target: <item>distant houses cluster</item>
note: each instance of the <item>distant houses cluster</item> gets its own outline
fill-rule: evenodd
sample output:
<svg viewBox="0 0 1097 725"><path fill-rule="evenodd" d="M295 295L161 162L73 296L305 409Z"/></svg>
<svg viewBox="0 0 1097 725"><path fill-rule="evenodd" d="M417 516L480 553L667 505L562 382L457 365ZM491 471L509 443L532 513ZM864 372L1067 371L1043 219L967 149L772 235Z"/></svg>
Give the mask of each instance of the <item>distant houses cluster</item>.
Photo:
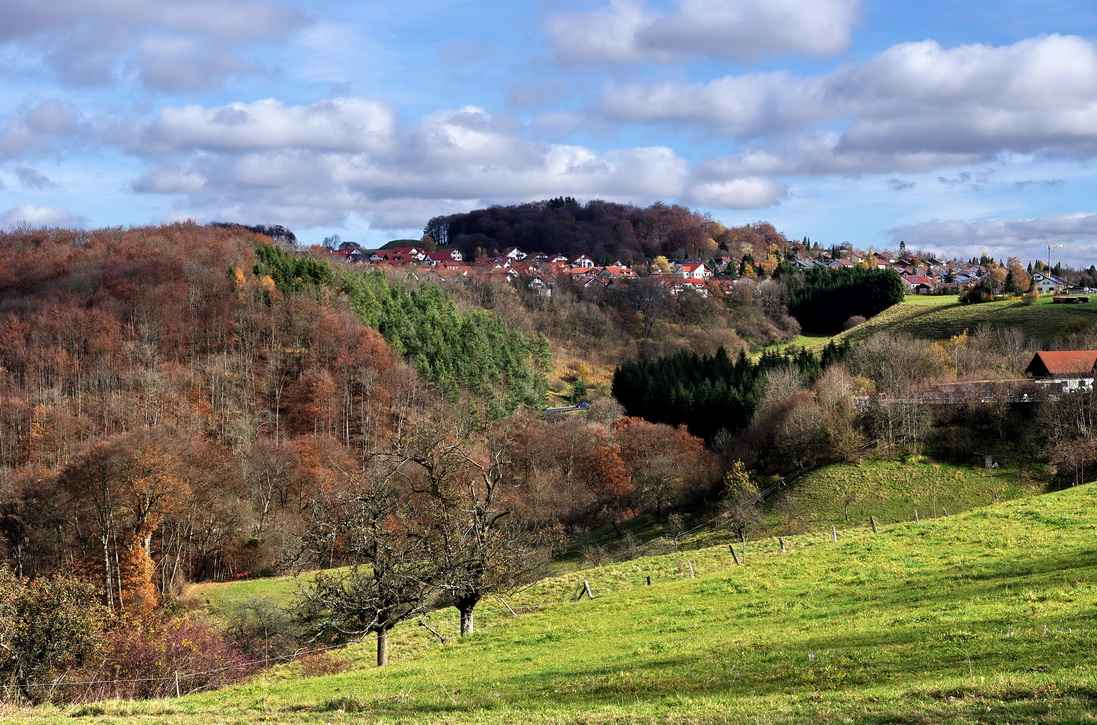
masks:
<svg viewBox="0 0 1097 725"><path fill-rule="evenodd" d="M399 269L426 281L449 281L466 279L503 281L515 285L523 285L540 296L551 296L553 287L561 280L568 280L582 288L602 288L633 281L643 276L663 286L670 295L692 292L705 296L715 293L726 294L737 285L754 285L767 279L766 271L750 259L722 256L706 259L681 259L637 271L620 260L601 265L585 254L574 256L525 251L514 246L496 254L467 261L457 248L440 248L433 251L417 246L405 246L371 251L349 244L331 254L350 263L366 264L379 269ZM791 253L783 260L801 271L817 267L837 268L863 266L894 270L900 277L908 295L960 294L978 283L987 272L986 266L972 262L908 256L894 259L871 253L863 254L850 250L838 256L824 251ZM1066 287L1064 282L1041 270L1031 274L1032 287L1042 294L1059 293Z"/></svg>

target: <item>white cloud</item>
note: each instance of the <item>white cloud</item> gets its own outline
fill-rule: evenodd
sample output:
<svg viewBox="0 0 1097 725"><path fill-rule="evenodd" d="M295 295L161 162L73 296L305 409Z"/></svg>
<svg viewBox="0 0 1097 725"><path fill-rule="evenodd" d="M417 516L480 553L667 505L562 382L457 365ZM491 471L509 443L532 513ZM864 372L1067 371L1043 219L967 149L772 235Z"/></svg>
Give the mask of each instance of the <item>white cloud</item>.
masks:
<svg viewBox="0 0 1097 725"><path fill-rule="evenodd" d="M554 15L546 23L557 56L565 62L579 64L593 62L634 63L708 57L743 62L787 54L831 55L843 51L851 41L852 29L859 19L859 0L816 0L806 3L801 0L675 0L669 10L651 9L642 0L611 0L609 5L587 13Z"/></svg>
<svg viewBox="0 0 1097 725"><path fill-rule="evenodd" d="M16 158L54 153L82 139L89 130L88 121L75 105L70 102L50 98L26 109L10 120L0 132L0 158Z"/></svg>
<svg viewBox="0 0 1097 725"><path fill-rule="evenodd" d="M681 196L691 186L689 165L669 148L658 146L597 151L580 145L537 143L522 137L523 127L473 106L436 112L409 126L399 124L383 105L365 99L347 98L309 106L287 106L271 100L214 107L193 106L163 109L145 128L135 129L136 143L127 143L128 152L149 160L152 166L132 184L135 192L178 195L173 214L184 217L248 219L299 225L339 224L351 212L381 223L403 223L403 228L420 226L447 204L473 205L520 202L563 194L642 202Z"/></svg>
<svg viewBox="0 0 1097 725"><path fill-rule="evenodd" d="M4 21L0 26L0 45L17 49L29 59L38 59L65 83L78 86L105 85L133 73L149 89L173 91L218 87L225 77L253 70L239 55L241 49L252 44L274 41L309 22L304 15L280 0L235 0L231 4L215 0L62 0L7 0L4 6Z"/></svg>
<svg viewBox="0 0 1097 725"><path fill-rule="evenodd" d="M238 102L218 107L195 105L163 108L130 150L140 155L201 150L223 152L241 152L259 149L286 149L301 148L352 151L384 149L391 144L394 125L394 115L385 103L357 98L336 98L309 105L287 106L273 98L247 103Z"/></svg>
<svg viewBox="0 0 1097 725"><path fill-rule="evenodd" d="M32 227L61 227L68 228L85 226L87 222L86 218L72 214L65 210L52 207L29 204L25 204L18 207L12 208L0 214L0 226L10 229L19 226L28 225Z"/></svg>
<svg viewBox="0 0 1097 725"><path fill-rule="evenodd" d="M768 144L741 150L732 162L738 174L792 173L850 173L912 171L992 159L1004 152L1091 157L1097 155L1097 42L1084 38L1049 34L1005 46L968 45L946 50L933 41L896 45L859 66L845 66L821 77L803 78L783 72L724 77L703 83L608 84L603 91L602 111L615 122L662 123L703 129L714 135L747 140L771 139Z"/></svg>
<svg viewBox="0 0 1097 725"><path fill-rule="evenodd" d="M997 258L1016 256L1030 260L1047 258L1047 244L1078 244L1078 250L1054 250L1055 260L1068 261L1086 266L1092 263L1094 247L1085 245L1097 238L1097 212L1081 212L1033 218L982 220L978 221L938 220L898 227L888 233L895 242L901 239L911 248L938 249L949 249L955 254L968 258L987 253Z"/></svg>
<svg viewBox="0 0 1097 725"><path fill-rule="evenodd" d="M696 184L688 191L687 198L689 202L703 206L733 209L755 209L769 207L788 196L788 188L769 179L753 178L742 178L716 182L704 182Z"/></svg>

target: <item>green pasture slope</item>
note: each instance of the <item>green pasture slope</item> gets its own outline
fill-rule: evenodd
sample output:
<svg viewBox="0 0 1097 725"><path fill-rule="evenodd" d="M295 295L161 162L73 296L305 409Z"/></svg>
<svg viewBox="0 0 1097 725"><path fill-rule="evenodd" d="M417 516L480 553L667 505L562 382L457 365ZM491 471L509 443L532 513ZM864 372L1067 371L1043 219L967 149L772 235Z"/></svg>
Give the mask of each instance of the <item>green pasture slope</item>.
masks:
<svg viewBox="0 0 1097 725"><path fill-rule="evenodd" d="M796 526L808 530L846 525L850 522L863 524L873 517L880 523L895 523L913 520L917 510L919 518L934 518L966 511L998 502L1034 495L1047 489L1045 482L1033 479L1013 469L984 469L940 463L904 462L866 459L860 463L834 464L814 471L797 480L787 491L792 502L782 503L780 494L770 499L769 512L772 528L781 529L781 516L796 517Z"/></svg>
<svg viewBox="0 0 1097 725"><path fill-rule="evenodd" d="M1097 299L1087 304L1062 305L1052 303L1052 296L1044 296L1030 306L1018 300L1004 300L979 304L961 305L955 295L908 296L904 301L885 310L861 325L835 336L800 336L791 343L811 349L819 349L832 339L838 342L847 339L853 342L864 340L877 332L908 333L915 337L932 340L945 340L966 330L973 331L982 324L1005 327L1020 327L1029 339L1045 344L1069 334L1079 332L1097 323Z"/></svg>
<svg viewBox="0 0 1097 725"><path fill-rule="evenodd" d="M323 723L394 722L473 723L892 723L1097 723L1097 484L999 504L950 517L888 525L875 535L866 527L839 527L837 543L828 533L786 538L787 553L767 539L736 548L744 564L735 566L726 545L574 572L545 581L508 600L521 614L513 618L498 603L486 602L475 637L441 643L412 623L394 636L394 663L383 669L370 667L371 643L278 668L243 686L155 702L113 702L7 715L22 722ZM452 635L455 624L447 611L431 618L443 633ZM596 598L573 600L585 579Z"/></svg>

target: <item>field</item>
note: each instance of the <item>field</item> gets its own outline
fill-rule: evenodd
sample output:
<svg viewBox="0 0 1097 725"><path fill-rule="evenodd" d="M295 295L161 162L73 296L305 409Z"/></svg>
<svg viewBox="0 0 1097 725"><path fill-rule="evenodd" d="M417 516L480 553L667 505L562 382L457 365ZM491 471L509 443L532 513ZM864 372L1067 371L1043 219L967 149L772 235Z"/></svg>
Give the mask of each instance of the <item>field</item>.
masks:
<svg viewBox="0 0 1097 725"><path fill-rule="evenodd" d="M738 550L744 565L736 567L725 545L559 575L509 599L521 614L513 618L496 602L485 603L478 634L464 642L452 637L444 645L412 623L395 636L394 663L383 670L367 666L373 654L369 643L281 667L248 684L223 691L143 703L115 702L6 715L21 722L71 721L150 722L480 722L485 723L796 722L1097 722L1097 583L1097 485L1008 502L949 517L884 526L877 535L865 526L839 528L839 541L820 533L786 538L787 553L773 540L760 540ZM452 636L454 623L446 611L432 617L433 626ZM573 599L587 580L596 598Z"/></svg>
<svg viewBox="0 0 1097 725"><path fill-rule="evenodd" d="M890 308L866 323L843 334L853 341L864 339L882 327L893 333L908 333L916 337L927 339L946 339L967 329L973 331L980 325L1021 328L1029 339L1045 344L1064 335L1080 332L1097 323L1097 304L1063 305L1053 304L1050 296L1044 296L1031 306L1016 300L1005 300L979 304L962 305L952 296L908 296L904 302Z"/></svg>
<svg viewBox="0 0 1097 725"><path fill-rule="evenodd" d="M973 331L981 325L1021 328L1029 339L1042 346L1065 336L1081 332L1097 324L1097 302L1074 305L1053 305L1051 296L1044 296L1030 306L1018 300L1006 300L962 306L954 295L938 295L916 296L912 295L855 328L834 336L816 335L800 335L788 344L818 351L831 340L838 342L848 339L852 342L864 340L877 332L906 333L922 339L945 340L966 330Z"/></svg>

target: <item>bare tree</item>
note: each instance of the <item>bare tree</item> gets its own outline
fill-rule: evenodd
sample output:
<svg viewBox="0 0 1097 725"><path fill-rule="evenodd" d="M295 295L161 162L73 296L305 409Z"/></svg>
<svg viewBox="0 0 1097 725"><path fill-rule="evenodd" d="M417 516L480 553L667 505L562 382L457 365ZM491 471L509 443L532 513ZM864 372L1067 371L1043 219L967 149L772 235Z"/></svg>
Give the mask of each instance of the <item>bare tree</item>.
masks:
<svg viewBox="0 0 1097 725"><path fill-rule="evenodd" d="M414 513L406 498L400 495L393 483L393 470L365 479L360 479L346 491L315 502L311 524L303 542L303 554L320 560L334 552L350 564L346 568L318 573L301 591L298 616L312 631L315 637L358 637L374 632L377 637L377 666L385 666L389 659L389 632L395 625L426 611L431 587L431 565L425 540L414 532Z"/></svg>
<svg viewBox="0 0 1097 725"><path fill-rule="evenodd" d="M421 431L399 443L396 453L401 474L419 499L423 522L422 535L431 552L433 585L450 600L460 615L460 632L462 636L474 633L474 609L485 596L510 592L544 573L554 530L546 527L535 529L522 520L515 511L517 489L504 475L509 465L508 442L505 436L477 445L459 432L446 439L435 427L434 435Z"/></svg>

